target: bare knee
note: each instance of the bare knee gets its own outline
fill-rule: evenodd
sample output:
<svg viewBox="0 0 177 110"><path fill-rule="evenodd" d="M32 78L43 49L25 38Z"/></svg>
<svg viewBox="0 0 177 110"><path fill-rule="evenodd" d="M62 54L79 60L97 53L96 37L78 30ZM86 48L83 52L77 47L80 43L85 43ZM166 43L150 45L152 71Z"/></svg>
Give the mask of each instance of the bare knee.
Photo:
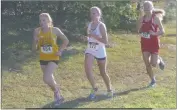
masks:
<svg viewBox="0 0 177 110"><path fill-rule="evenodd" d="M157 62L151 62L151 66L154 67L158 66L157 65Z"/></svg>
<svg viewBox="0 0 177 110"><path fill-rule="evenodd" d="M156 67L158 65L155 63L151 63L151 66Z"/></svg>
<svg viewBox="0 0 177 110"><path fill-rule="evenodd" d="M43 78L44 83L48 84L49 82L48 78L44 77Z"/></svg>
<svg viewBox="0 0 177 110"><path fill-rule="evenodd" d="M151 64L149 63L144 64L146 65L146 68L150 68L151 66Z"/></svg>
<svg viewBox="0 0 177 110"><path fill-rule="evenodd" d="M101 76L108 76L107 72L106 71L102 71L100 72Z"/></svg>
<svg viewBox="0 0 177 110"><path fill-rule="evenodd" d="M90 66L86 65L85 66L85 72L87 76L91 74L92 72L92 68Z"/></svg>
<svg viewBox="0 0 177 110"><path fill-rule="evenodd" d="M149 63L147 65L146 63L146 68L147 72L150 68L152 68L151 64Z"/></svg>
<svg viewBox="0 0 177 110"><path fill-rule="evenodd" d="M50 83L52 79L53 78L49 75L44 75L43 78L44 83L49 84L50 84Z"/></svg>
<svg viewBox="0 0 177 110"><path fill-rule="evenodd" d="M85 67L85 73L87 74L91 74L91 68Z"/></svg>

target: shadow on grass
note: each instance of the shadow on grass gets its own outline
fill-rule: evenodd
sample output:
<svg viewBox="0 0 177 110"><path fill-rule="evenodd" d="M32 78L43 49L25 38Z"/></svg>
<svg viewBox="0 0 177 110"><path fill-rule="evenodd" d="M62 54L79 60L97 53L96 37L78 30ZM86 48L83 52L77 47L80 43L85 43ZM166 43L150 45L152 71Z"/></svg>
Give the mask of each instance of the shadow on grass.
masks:
<svg viewBox="0 0 177 110"><path fill-rule="evenodd" d="M64 101L61 105L57 106L54 105L54 102L51 102L43 106L42 108L75 108L79 106L80 105L82 104L80 103L85 103L91 101L87 99L88 98L82 97L80 98L76 98L78 99L68 101Z"/></svg>
<svg viewBox="0 0 177 110"><path fill-rule="evenodd" d="M86 104L88 102L95 101L93 102L98 102L104 100L114 100L114 98L118 96L118 97L120 96L130 94L128 93L137 91L141 90L144 90L148 88L149 87L143 87L139 88L135 88L120 92L118 92L114 93L114 97L111 99L106 96L107 95L101 94L96 95L96 99L92 100L89 100L87 97L83 97L68 101L64 101L61 105L57 106L54 105L54 102L51 102L43 106L42 108L77 108L79 106Z"/></svg>

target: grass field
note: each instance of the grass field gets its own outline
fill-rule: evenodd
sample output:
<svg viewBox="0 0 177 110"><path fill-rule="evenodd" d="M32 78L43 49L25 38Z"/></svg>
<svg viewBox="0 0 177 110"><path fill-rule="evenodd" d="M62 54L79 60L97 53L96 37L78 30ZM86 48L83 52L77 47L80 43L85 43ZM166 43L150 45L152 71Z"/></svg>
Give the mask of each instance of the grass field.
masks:
<svg viewBox="0 0 177 110"><path fill-rule="evenodd" d="M83 66L84 60L84 50L86 45L82 43L73 43L69 48L67 53L63 57L55 74L56 81L60 83L62 95L66 98L63 104L56 108L176 108L176 34L176 26L165 25L166 35L161 38L161 42L162 46L160 52L160 54L163 58L166 64L166 67L164 71L159 70L158 68L154 70L156 72L157 80L157 85L155 88L143 89L149 82L148 76L146 73L144 64L141 55L139 39L138 35L132 34L114 33L110 33L109 37L110 39L111 48L107 48L108 60L108 71L115 91L115 95L113 99L109 100L104 97L104 93L106 92L106 88L100 75L95 61L94 73L97 84L99 88L98 98L94 101L90 101L85 98L89 95L91 87L85 75ZM43 83L42 78L42 74L37 57L31 57L22 64L18 64L22 68L17 71L12 69L11 71L7 69L2 70L2 108L48 108L52 107L53 96L53 92ZM167 36L170 34L175 34L172 36Z"/></svg>

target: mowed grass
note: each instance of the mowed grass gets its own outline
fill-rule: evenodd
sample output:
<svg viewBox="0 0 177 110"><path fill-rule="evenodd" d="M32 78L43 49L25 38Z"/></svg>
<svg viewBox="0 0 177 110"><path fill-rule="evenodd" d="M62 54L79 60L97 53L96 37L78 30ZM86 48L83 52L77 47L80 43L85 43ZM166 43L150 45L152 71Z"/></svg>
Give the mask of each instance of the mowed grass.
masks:
<svg viewBox="0 0 177 110"><path fill-rule="evenodd" d="M60 84L62 95L66 98L63 104L56 108L176 108L176 50L170 50L167 45L176 45L176 37L162 37L162 43L168 44L161 48L160 54L163 58L166 64L166 68L163 72L157 68L154 70L156 74L157 82L157 86L154 88L145 88L150 81L148 76L146 73L144 64L141 55L140 44L138 36L133 34L127 34L113 33L109 35L110 41L113 46L112 48L107 48L108 60L107 70L112 82L113 87L115 91L115 97L111 100L104 98L104 93L106 93L106 88L104 83L100 75L96 62L95 63L93 72L95 77L96 82L99 88L98 97L95 101L90 101L86 99L89 94L91 87L86 77L84 70L84 48L87 46L81 43L76 43L72 44L72 48L78 51L77 54L73 54L68 55L62 59L54 75L56 80ZM18 72L10 72L6 70L2 70L3 75L2 78L2 108L55 108L52 106L53 96L53 92L43 83L42 78L42 74L39 63L37 58L32 58L25 62L22 67L22 70Z"/></svg>
<svg viewBox="0 0 177 110"><path fill-rule="evenodd" d="M168 43L176 45L176 37L175 39L173 38L177 36L176 29L176 21L172 21L172 22L167 23L169 24L164 25L165 33L165 35L161 38L161 42L164 43Z"/></svg>

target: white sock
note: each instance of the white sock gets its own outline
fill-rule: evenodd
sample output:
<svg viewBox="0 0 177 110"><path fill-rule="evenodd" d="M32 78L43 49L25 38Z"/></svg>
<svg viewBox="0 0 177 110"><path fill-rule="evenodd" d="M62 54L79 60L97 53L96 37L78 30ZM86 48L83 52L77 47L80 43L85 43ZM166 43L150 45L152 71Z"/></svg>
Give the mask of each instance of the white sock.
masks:
<svg viewBox="0 0 177 110"><path fill-rule="evenodd" d="M159 64L160 63L160 59L158 57L157 63Z"/></svg>
<svg viewBox="0 0 177 110"><path fill-rule="evenodd" d="M151 55L149 58L149 63L151 60Z"/></svg>

